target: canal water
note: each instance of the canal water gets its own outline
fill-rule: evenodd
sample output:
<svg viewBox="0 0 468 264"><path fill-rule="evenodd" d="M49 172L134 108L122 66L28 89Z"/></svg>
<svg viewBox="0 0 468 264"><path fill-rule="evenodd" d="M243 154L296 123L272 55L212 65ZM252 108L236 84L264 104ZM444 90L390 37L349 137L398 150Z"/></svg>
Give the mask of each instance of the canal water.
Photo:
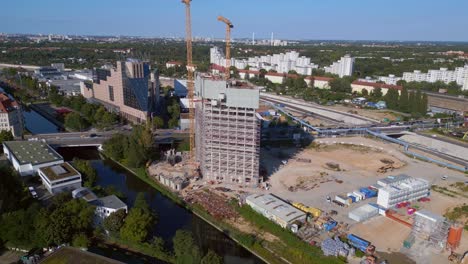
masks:
<svg viewBox="0 0 468 264"><path fill-rule="evenodd" d="M55 125L49 121L34 110L30 109L23 108L23 115L26 129L33 134L51 133L55 133L60 132L60 128Z"/></svg>
<svg viewBox="0 0 468 264"><path fill-rule="evenodd" d="M224 259L225 264L244 263L248 264L264 263L227 236L184 208L176 204L171 200L160 193L149 185L110 160L105 159L101 159L99 153L96 148L83 147L58 148L58 152L63 156L65 160L69 161L76 157L83 159L91 160L93 166L97 171L98 175L97 184L103 187L112 186L118 191L123 193L126 197L125 202L130 206L132 206L138 193L143 192L151 208L155 211L158 216L158 222L155 227L154 235L162 237L170 247L176 230L183 229L190 230L193 234L196 242L205 253L210 248L225 258ZM138 263L146 263L140 259L123 260L120 252L115 250L99 248L94 252L105 256L121 260L125 262Z"/></svg>

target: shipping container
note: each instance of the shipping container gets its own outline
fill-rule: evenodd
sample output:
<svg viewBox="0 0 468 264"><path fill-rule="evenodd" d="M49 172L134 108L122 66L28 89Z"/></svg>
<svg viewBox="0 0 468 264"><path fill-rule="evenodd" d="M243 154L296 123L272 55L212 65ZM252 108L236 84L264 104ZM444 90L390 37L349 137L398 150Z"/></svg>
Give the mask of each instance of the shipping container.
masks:
<svg viewBox="0 0 468 264"><path fill-rule="evenodd" d="M348 241L351 245L364 252L366 252L366 251L368 247L371 243L357 236L352 234L348 234L347 239L348 237Z"/></svg>

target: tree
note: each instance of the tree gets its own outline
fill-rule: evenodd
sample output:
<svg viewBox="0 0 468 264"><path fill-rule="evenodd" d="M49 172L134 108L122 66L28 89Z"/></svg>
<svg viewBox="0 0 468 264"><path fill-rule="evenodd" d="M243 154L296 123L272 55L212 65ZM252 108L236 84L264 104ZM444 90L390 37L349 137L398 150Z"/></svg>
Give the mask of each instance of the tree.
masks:
<svg viewBox="0 0 468 264"><path fill-rule="evenodd" d="M152 215L141 208L137 208L133 207L130 211L128 215L125 220L124 224L120 230L120 234L121 238L127 241L138 243L144 242L148 237L154 223L154 219Z"/></svg>
<svg viewBox="0 0 468 264"><path fill-rule="evenodd" d="M368 96L369 94L368 90L366 89L362 89L361 93L363 97L364 96Z"/></svg>
<svg viewBox="0 0 468 264"><path fill-rule="evenodd" d="M122 134L114 134L111 138L104 142L103 147L105 153L115 160L120 161L125 158L124 154L127 147L128 141L128 137Z"/></svg>
<svg viewBox="0 0 468 264"><path fill-rule="evenodd" d="M422 96L422 99L420 112L425 115L427 113L428 105L428 97L426 93L425 92Z"/></svg>
<svg viewBox="0 0 468 264"><path fill-rule="evenodd" d="M410 107L409 110L410 113L417 113L418 111L418 103L416 95L414 91L410 93L409 94L409 103Z"/></svg>
<svg viewBox="0 0 468 264"><path fill-rule="evenodd" d="M207 254L202 258L201 263L202 264L221 264L223 263L222 258L218 255L212 250L210 250L212 249L208 250Z"/></svg>
<svg viewBox="0 0 468 264"><path fill-rule="evenodd" d="M388 91L384 98L387 104L388 109L392 109L397 110L398 106L399 94L397 90L393 89L388 89Z"/></svg>
<svg viewBox="0 0 468 264"><path fill-rule="evenodd" d="M34 235L35 231L34 224L34 220L39 210L39 206L32 206L26 210L22 209L17 211L4 214L2 216L0 219L0 236L3 240L7 242L7 245L12 247L29 248L34 246Z"/></svg>
<svg viewBox="0 0 468 264"><path fill-rule="evenodd" d="M380 87L376 87L376 89L375 87L371 93L372 97L376 99L381 99L383 96L382 89Z"/></svg>
<svg viewBox="0 0 468 264"><path fill-rule="evenodd" d="M158 129L163 128L164 124L164 120L160 117L158 116L154 116L151 122L152 122L152 127L154 130Z"/></svg>
<svg viewBox="0 0 468 264"><path fill-rule="evenodd" d="M97 174L96 169L93 168L90 161L88 160L83 160L75 158L73 160L73 164L77 170L81 173L84 179L84 186L87 187L92 187L95 183L97 179Z"/></svg>
<svg viewBox="0 0 468 264"><path fill-rule="evenodd" d="M14 140L14 137L11 131L9 130L0 130L0 144L1 144L6 141L10 141ZM3 147L0 151L0 153L3 153Z"/></svg>
<svg viewBox="0 0 468 264"><path fill-rule="evenodd" d="M403 87L399 100L399 110L403 112L409 112L410 108L410 105L408 91L405 87Z"/></svg>
<svg viewBox="0 0 468 264"><path fill-rule="evenodd" d="M78 113L74 112L70 112L72 113L67 114L65 118L65 123L64 123L66 127L71 129L72 130L77 131L81 131L88 128L89 127L89 123Z"/></svg>
<svg viewBox="0 0 468 264"><path fill-rule="evenodd" d="M73 240L72 244L74 247L83 248L88 248L90 244L90 242L88 238L85 234L81 233L77 235L76 235Z"/></svg>
<svg viewBox="0 0 468 264"><path fill-rule="evenodd" d="M123 226L126 215L126 211L122 209L115 212L111 213L108 217L104 219L103 226L107 231L114 235L119 234L120 230Z"/></svg>
<svg viewBox="0 0 468 264"><path fill-rule="evenodd" d="M350 93L351 93L352 89L351 87L351 83L349 80L342 78L336 78L331 81L330 82L330 87L331 91L337 92Z"/></svg>
<svg viewBox="0 0 468 264"><path fill-rule="evenodd" d="M198 247L195 243L191 232L184 230L177 230L175 235L173 239L174 249L177 264L191 264L200 263L201 260L200 251Z"/></svg>

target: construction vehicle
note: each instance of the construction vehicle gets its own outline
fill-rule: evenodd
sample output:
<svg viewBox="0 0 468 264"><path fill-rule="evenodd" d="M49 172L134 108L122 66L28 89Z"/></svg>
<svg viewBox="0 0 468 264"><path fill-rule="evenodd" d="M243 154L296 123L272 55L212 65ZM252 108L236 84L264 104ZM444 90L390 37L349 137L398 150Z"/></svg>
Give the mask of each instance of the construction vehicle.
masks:
<svg viewBox="0 0 468 264"><path fill-rule="evenodd" d="M186 31L187 67L187 88L188 92L187 95L189 103L189 120L190 124L189 127L190 149L190 160L195 161L195 120L194 89L194 73L195 69L192 60L192 41L191 18L191 0L182 0L182 2L185 6L186 16Z"/></svg>
<svg viewBox="0 0 468 264"><path fill-rule="evenodd" d="M218 21L220 21L226 24L226 57L225 78L227 81L230 77L231 56L230 54L231 42L231 29L234 27L230 20L222 16L218 16Z"/></svg>

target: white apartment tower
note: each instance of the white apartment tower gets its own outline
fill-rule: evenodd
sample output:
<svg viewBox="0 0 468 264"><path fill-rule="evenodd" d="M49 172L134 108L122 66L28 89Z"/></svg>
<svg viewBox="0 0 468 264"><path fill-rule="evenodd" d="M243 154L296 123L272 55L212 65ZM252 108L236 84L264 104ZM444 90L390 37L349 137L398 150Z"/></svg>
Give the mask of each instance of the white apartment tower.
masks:
<svg viewBox="0 0 468 264"><path fill-rule="evenodd" d="M355 58L354 58L349 55L346 55L343 57L338 61L327 67L325 67L325 71L329 73L335 74L339 76L341 78L345 76L350 76L353 74L354 64Z"/></svg>
<svg viewBox="0 0 468 264"><path fill-rule="evenodd" d="M259 174L260 138L260 122L256 113L259 106L259 91L251 87L228 84L223 80L217 80L210 77L198 75L195 84L196 96L201 99L196 106L196 158L199 163L202 176L208 181L222 182L247 186L257 186L260 181Z"/></svg>

